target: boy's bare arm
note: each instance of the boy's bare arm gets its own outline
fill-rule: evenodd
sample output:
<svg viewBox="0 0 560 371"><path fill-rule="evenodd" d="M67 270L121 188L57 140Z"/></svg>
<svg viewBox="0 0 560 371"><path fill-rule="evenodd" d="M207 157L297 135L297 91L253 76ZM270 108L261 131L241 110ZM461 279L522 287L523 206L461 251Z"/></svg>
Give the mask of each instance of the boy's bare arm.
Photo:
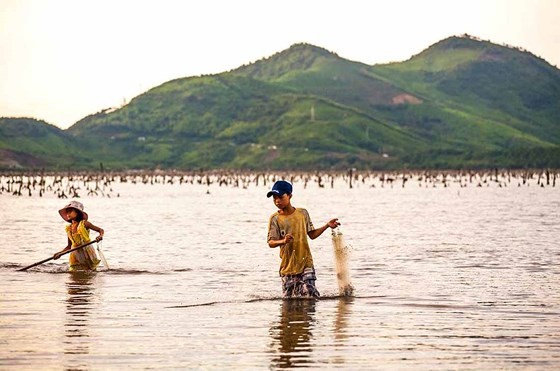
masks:
<svg viewBox="0 0 560 371"><path fill-rule="evenodd" d="M268 241L268 244L270 248L274 248L285 244L289 242L293 241L293 237L291 234L287 234L283 239L277 240L272 240L272 239Z"/></svg>
<svg viewBox="0 0 560 371"><path fill-rule="evenodd" d="M338 218L334 218L329 221L323 226L317 229L308 232L308 235L311 240L315 239L321 235L326 229L331 228L335 228L341 224L338 222Z"/></svg>

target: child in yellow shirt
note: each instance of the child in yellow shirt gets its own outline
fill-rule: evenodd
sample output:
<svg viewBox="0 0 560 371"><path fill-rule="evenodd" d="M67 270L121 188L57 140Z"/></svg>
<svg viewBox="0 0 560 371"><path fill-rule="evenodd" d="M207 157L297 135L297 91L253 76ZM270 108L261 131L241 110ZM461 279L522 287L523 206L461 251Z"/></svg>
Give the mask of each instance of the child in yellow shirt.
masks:
<svg viewBox="0 0 560 371"><path fill-rule="evenodd" d="M293 188L291 184L283 179L275 182L271 190L267 193L267 197L273 197L274 204L279 209L269 218L268 235L267 240L269 247L274 248L280 246L280 256L281 260L279 272L282 280L283 297L320 297L319 293L315 286L316 278L312 255L308 243L307 237L314 239L318 237L328 228L335 228L340 224L337 218L329 220L326 224L316 229L311 221L309 214L306 209L292 207L291 202Z"/></svg>
<svg viewBox="0 0 560 371"><path fill-rule="evenodd" d="M84 244L90 241L89 230L93 230L99 233L95 241L100 241L104 234L104 230L88 221L88 215L84 210L83 204L77 201L72 201L59 211L60 216L69 223L66 227L66 231L68 238L68 244L63 250L53 255L54 259L58 259L62 253L70 249ZM78 270L95 270L100 262L93 247L89 245L70 253L69 262L71 271Z"/></svg>

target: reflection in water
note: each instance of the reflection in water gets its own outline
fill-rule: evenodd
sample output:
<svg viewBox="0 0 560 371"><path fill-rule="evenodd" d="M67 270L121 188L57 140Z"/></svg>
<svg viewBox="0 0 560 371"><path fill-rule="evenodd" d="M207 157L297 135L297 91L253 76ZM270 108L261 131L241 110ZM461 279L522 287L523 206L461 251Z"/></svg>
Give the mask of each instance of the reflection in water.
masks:
<svg viewBox="0 0 560 371"><path fill-rule="evenodd" d="M334 345L335 349L343 349L346 345L346 340L349 336L346 330L348 326L348 318L350 318L350 309L353 302L354 298L350 296L343 296L338 299L337 306L337 310L335 319L333 327L334 335ZM336 352L337 356L332 360L337 364L342 364L346 361L344 356L344 352Z"/></svg>
<svg viewBox="0 0 560 371"><path fill-rule="evenodd" d="M273 339L271 349L274 355L271 361L272 368L286 368L311 366L317 362L311 358L313 350L313 335L312 331L316 326L317 321L315 312L318 301L314 299L284 299L282 302L279 323L270 328L270 334ZM336 299L336 314L332 326L334 349L344 350L347 345L346 341L351 336L347 332L348 322L354 297L338 297L330 299ZM334 352L334 356L329 360L335 364L344 364L347 360L343 357L344 352Z"/></svg>
<svg viewBox="0 0 560 371"><path fill-rule="evenodd" d="M88 366L79 356L89 354L90 350L89 331L89 318L92 308L91 300L94 294L95 288L93 283L96 273L87 271L75 271L69 273L69 278L66 284L68 295L66 301L66 306L64 352L68 357L65 361L67 369L83 368Z"/></svg>
<svg viewBox="0 0 560 371"><path fill-rule="evenodd" d="M288 368L302 366L310 363L312 329L315 322L315 311L316 299L283 299L281 306L281 313L279 323L270 329L270 334L274 342L271 347L276 354L272 359L272 367L283 368Z"/></svg>

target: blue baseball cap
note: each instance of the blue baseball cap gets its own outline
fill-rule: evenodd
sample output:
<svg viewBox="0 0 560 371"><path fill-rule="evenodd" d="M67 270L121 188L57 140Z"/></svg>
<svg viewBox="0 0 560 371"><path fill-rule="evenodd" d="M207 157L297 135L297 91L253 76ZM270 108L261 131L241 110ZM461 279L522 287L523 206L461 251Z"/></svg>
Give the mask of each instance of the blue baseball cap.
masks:
<svg viewBox="0 0 560 371"><path fill-rule="evenodd" d="M283 180L280 180L275 182L271 189L267 194L268 199L270 196L275 195L281 196L285 194L291 194L292 192L292 187L291 183L288 182Z"/></svg>

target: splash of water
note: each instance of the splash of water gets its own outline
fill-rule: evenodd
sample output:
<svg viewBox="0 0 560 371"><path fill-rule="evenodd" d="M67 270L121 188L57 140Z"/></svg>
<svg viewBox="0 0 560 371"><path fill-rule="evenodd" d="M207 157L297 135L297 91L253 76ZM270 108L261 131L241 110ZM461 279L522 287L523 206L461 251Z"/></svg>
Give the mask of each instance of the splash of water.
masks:
<svg viewBox="0 0 560 371"><path fill-rule="evenodd" d="M354 290L353 286L350 279L350 272L348 264L350 249L346 242L342 233L339 228L337 228L332 230L332 239L334 251L335 268L339 289L340 296L351 296Z"/></svg>

